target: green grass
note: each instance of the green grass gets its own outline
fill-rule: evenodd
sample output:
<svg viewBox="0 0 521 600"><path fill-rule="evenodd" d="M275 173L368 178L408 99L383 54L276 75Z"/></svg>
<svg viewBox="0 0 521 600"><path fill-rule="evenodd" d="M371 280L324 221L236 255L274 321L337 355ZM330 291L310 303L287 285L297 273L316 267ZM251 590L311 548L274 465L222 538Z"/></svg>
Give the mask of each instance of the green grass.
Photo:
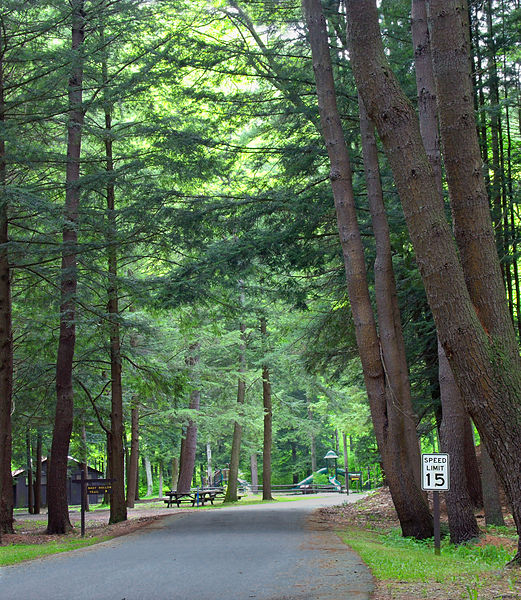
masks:
<svg viewBox="0 0 521 600"><path fill-rule="evenodd" d="M456 547L446 542L442 542L441 555L436 557L432 540L420 542L410 538L403 538L395 533L383 535L365 530L351 530L339 533L343 541L359 554L364 562L370 567L373 574L378 580L396 580L404 582L447 582L461 576L477 575L486 571L503 567L512 557L503 547L479 546L467 544Z"/></svg>
<svg viewBox="0 0 521 600"><path fill-rule="evenodd" d="M40 545L9 545L0 547L0 566L12 565L21 562L49 555L81 548L105 541L109 537L94 537L86 539L65 539L57 541L53 541Z"/></svg>

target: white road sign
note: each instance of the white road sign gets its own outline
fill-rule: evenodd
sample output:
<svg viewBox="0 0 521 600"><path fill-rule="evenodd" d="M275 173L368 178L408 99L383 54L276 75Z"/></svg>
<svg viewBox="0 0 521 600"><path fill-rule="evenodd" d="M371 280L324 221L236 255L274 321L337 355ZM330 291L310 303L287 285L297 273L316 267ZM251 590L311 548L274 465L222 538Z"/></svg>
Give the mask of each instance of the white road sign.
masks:
<svg viewBox="0 0 521 600"><path fill-rule="evenodd" d="M444 453L435 453L431 454L422 454L422 467L421 472L422 486L422 490L431 491L446 491L450 489L450 466L449 455Z"/></svg>

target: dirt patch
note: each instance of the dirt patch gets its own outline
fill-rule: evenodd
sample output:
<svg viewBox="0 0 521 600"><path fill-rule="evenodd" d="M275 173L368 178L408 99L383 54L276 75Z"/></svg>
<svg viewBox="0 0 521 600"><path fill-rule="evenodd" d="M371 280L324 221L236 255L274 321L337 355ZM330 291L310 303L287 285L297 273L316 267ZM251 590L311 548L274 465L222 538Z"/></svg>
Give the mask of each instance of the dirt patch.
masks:
<svg viewBox="0 0 521 600"><path fill-rule="evenodd" d="M491 571L484 576L455 578L451 581L446 583L429 582L425 583L409 583L395 580L377 581L373 600L418 600L427 598L434 600L521 600L521 568L506 569ZM359 502L336 507L327 507L319 509L312 518L315 526L322 528L331 527L332 529L361 528L384 534L400 526L388 489L383 489ZM517 543L508 536L486 532L477 543L482 546L490 545L501 546L514 553ZM507 526L514 526L512 516L506 513L510 510L505 506L505 519ZM477 515L478 524L484 530L484 515ZM442 504L441 521L447 523L447 515Z"/></svg>
<svg viewBox="0 0 521 600"><path fill-rule="evenodd" d="M171 509L159 507L150 509L145 506L128 510L128 521L108 525L109 515L109 510L99 510L86 513L85 538L110 536L115 537L132 533L155 522L168 515L189 512L182 509ZM17 544L42 544L62 539L64 535L49 535L45 534L47 518L46 514L33 515L25 514L16 514L15 521L16 534L2 534L2 546ZM80 513L75 511L69 514L73 529L66 537L81 537L80 520Z"/></svg>

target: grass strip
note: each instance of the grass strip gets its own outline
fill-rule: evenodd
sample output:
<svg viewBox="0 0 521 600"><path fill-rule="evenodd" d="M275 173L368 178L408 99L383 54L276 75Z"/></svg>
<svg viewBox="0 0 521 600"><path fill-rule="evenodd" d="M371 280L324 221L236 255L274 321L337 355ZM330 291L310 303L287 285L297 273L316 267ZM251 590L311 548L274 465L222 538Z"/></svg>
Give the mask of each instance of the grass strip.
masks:
<svg viewBox="0 0 521 600"><path fill-rule="evenodd" d="M6 566L16 564L24 561L73 550L89 546L109 539L109 535L105 537L95 537L84 539L68 539L57 541L52 541L44 544L10 545L0 547L0 566Z"/></svg>
<svg viewBox="0 0 521 600"><path fill-rule="evenodd" d="M432 540L420 542L411 538L401 538L395 532L385 535L361 529L351 529L346 532L339 532L341 539L361 556L362 560L367 564L376 578L380 580L394 580L404 582L435 582L444 583L460 576L475 575L503 567L512 556L503 547L487 546L479 546L467 544L456 547L446 542L443 542L440 556L435 556Z"/></svg>

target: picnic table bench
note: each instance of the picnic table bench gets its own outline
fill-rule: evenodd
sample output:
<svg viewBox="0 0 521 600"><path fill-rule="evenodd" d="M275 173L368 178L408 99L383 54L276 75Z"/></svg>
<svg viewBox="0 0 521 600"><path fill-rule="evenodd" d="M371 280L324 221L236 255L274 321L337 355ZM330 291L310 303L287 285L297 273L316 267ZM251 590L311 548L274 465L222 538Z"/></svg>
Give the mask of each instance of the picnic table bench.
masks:
<svg viewBox="0 0 521 600"><path fill-rule="evenodd" d="M192 506L196 505L197 501L204 506L208 501L213 505L216 497L222 495L224 496L224 491L220 489L214 489L204 490L205 489L187 492L168 491L164 494L168 497L163 500L167 505L169 507L175 502L179 508L182 502L190 502Z"/></svg>

